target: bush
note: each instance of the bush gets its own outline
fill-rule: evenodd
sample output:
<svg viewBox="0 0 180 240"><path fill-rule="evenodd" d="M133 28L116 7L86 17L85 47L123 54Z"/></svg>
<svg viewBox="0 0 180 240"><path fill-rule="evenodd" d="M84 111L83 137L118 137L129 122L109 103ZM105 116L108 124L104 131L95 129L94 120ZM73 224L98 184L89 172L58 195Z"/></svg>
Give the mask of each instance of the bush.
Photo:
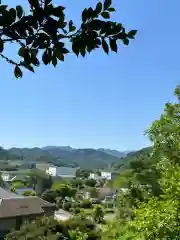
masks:
<svg viewBox="0 0 180 240"><path fill-rule="evenodd" d="M35 192L30 190L26 190L25 192L24 190L23 196L36 196L36 193Z"/></svg>
<svg viewBox="0 0 180 240"><path fill-rule="evenodd" d="M114 213L114 209L107 209L105 210L106 214L110 213Z"/></svg>
<svg viewBox="0 0 180 240"><path fill-rule="evenodd" d="M88 209L93 207L92 204L93 203L89 200L83 200L81 203L81 208L85 208Z"/></svg>
<svg viewBox="0 0 180 240"><path fill-rule="evenodd" d="M79 214L81 212L80 208L74 208L73 210L74 214Z"/></svg>
<svg viewBox="0 0 180 240"><path fill-rule="evenodd" d="M41 198L44 199L46 201L50 202L51 203L55 203L56 201L56 192L51 190L46 190L42 193Z"/></svg>
<svg viewBox="0 0 180 240"><path fill-rule="evenodd" d="M71 202L64 202L62 206L64 210L69 211L69 210L72 206Z"/></svg>

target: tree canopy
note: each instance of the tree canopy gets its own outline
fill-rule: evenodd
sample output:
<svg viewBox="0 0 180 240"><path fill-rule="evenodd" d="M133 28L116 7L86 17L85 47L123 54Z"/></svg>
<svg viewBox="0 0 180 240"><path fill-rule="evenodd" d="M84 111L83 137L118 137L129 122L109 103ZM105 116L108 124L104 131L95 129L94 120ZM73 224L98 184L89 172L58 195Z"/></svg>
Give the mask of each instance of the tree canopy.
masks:
<svg viewBox="0 0 180 240"><path fill-rule="evenodd" d="M88 53L98 48L103 47L104 52L108 54L110 50L117 52L118 50L118 41L120 40L123 44L128 45L130 39L134 39L137 32L136 30L126 31L122 23L110 21L111 13L115 11L115 8L113 8L111 0L106 0L103 2L98 2L94 8L90 7L83 10L79 27L75 26L72 20L67 21L64 13L65 7L60 5L56 6L54 5L52 0L28 0L29 11L26 13L20 4L14 8L10 8L6 5L0 5L0 57L14 66L14 74L16 78L23 77L22 69L25 68L33 72L35 67L39 67L41 63L46 65L51 64L55 67L59 61L63 61L68 53L73 53L78 56L80 55L84 57ZM5 55L4 50L9 43L18 45L18 51L19 59L17 60L11 59Z"/></svg>

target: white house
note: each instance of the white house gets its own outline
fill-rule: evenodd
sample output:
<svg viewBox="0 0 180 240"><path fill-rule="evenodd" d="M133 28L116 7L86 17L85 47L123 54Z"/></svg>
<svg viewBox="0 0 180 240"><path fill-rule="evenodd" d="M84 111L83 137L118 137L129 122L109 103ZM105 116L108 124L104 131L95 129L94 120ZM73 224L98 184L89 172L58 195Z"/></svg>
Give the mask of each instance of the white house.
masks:
<svg viewBox="0 0 180 240"><path fill-rule="evenodd" d="M104 177L97 175L99 174L94 173L90 173L89 178L90 179L98 180L102 180L103 178Z"/></svg>
<svg viewBox="0 0 180 240"><path fill-rule="evenodd" d="M76 174L77 168L65 167L50 166L46 169L46 173L51 176L56 177L68 178L72 178L76 177Z"/></svg>
<svg viewBox="0 0 180 240"><path fill-rule="evenodd" d="M112 174L113 173L109 172L102 171L101 174L101 176L103 179L110 180L112 179Z"/></svg>

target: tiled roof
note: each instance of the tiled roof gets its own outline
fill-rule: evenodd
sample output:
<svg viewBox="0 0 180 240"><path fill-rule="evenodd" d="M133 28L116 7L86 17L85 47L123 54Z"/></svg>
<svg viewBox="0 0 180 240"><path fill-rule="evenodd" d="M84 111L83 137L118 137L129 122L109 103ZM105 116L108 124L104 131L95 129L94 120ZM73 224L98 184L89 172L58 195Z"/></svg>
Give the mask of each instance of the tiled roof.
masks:
<svg viewBox="0 0 180 240"><path fill-rule="evenodd" d="M20 215L24 216L26 215L41 214L44 212L44 208L49 207L53 207L54 205L40 198L35 196L25 197L15 194L2 188L0 188L0 218L4 218L20 216Z"/></svg>
<svg viewBox="0 0 180 240"><path fill-rule="evenodd" d="M40 214L44 212L40 205L33 202L32 199L20 198L12 199L1 199L0 204L0 218L4 218L21 216L21 215L23 216L35 214Z"/></svg>

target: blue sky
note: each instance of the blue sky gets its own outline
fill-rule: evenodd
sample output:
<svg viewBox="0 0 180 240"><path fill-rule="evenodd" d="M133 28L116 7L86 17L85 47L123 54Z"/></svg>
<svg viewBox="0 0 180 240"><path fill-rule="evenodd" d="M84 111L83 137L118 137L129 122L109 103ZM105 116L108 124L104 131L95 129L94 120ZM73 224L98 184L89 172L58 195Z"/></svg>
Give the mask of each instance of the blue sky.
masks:
<svg viewBox="0 0 180 240"><path fill-rule="evenodd" d="M118 10L113 16L114 20L122 22L128 29L135 28L139 30L136 40L127 47L121 45L118 55L112 53L108 58L100 49L88 56L84 59L69 55L64 63L60 63L56 69L50 66L37 69L36 74L26 72L22 80L16 80L13 76L13 68L3 61L0 61L1 76L0 93L1 108L0 123L0 144L6 148L13 147L26 147L52 145L69 145L73 147L84 148L90 147L97 148L101 147L122 150L133 150L149 145L148 139L143 134L144 130L150 125L152 121L158 118L162 112L165 102L173 100L173 90L179 82L180 74L180 41L179 26L180 18L179 14L180 2L176 0L172 1L156 0L147 1L141 0L136 1L128 0L114 0L114 5ZM54 0L55 4L60 2L66 6L67 18L72 18L78 25L81 10L88 5L96 6L97 0L60 1ZM22 3L24 6L27 1L23 0L19 1L15 0L11 1L4 0L4 2L13 5Z"/></svg>

